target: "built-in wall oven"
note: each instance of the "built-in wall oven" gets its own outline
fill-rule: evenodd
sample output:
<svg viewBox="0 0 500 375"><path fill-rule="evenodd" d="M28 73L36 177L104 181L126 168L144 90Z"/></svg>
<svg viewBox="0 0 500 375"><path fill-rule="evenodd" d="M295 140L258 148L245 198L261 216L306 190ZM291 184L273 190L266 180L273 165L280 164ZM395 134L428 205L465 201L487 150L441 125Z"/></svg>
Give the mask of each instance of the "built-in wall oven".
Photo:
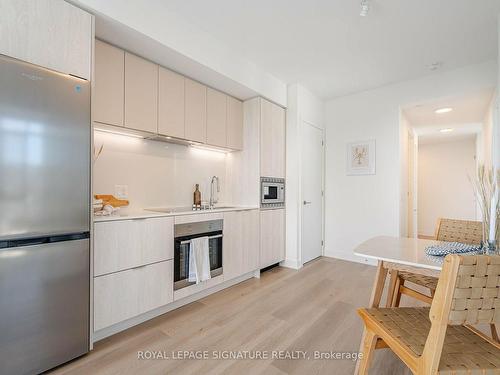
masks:
<svg viewBox="0 0 500 375"><path fill-rule="evenodd" d="M285 203L285 179L281 178L265 177L261 177L261 208L279 208L284 207Z"/></svg>
<svg viewBox="0 0 500 375"><path fill-rule="evenodd" d="M188 286L195 283L188 281L189 273L189 261L190 243L192 239L207 236L209 239L209 255L211 275L212 278L222 274L223 272L222 260L223 254L223 220L211 220L213 221L196 222L192 223L178 224L174 226L175 245L174 254L174 291Z"/></svg>

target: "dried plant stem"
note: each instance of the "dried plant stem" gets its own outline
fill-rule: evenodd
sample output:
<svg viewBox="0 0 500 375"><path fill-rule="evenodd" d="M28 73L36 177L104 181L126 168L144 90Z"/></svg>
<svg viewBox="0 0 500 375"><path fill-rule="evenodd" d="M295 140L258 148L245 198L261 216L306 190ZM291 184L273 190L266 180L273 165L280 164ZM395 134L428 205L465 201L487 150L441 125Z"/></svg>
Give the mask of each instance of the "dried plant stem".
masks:
<svg viewBox="0 0 500 375"><path fill-rule="evenodd" d="M493 202L496 196L499 178L498 171L496 172L492 169L486 169L484 165L479 165L475 179L470 179L480 204L479 205L482 213L483 229L483 244L488 244L490 237L491 210ZM498 242L499 220L496 220L495 231L495 238ZM499 203L497 200L496 205L496 217L498 217L499 207Z"/></svg>

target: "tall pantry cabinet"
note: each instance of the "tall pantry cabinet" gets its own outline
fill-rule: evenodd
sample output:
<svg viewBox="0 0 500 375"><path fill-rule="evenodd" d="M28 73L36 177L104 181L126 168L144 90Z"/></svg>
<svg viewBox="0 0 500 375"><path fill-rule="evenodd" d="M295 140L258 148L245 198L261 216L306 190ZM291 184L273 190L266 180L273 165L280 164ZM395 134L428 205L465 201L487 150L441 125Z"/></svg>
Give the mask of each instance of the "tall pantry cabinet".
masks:
<svg viewBox="0 0 500 375"><path fill-rule="evenodd" d="M260 169L261 177L285 178L286 172L285 167L286 145L285 116L285 109L264 99L260 99ZM285 260L285 209L284 207L272 209L261 209L260 218L260 267L263 268L280 262Z"/></svg>

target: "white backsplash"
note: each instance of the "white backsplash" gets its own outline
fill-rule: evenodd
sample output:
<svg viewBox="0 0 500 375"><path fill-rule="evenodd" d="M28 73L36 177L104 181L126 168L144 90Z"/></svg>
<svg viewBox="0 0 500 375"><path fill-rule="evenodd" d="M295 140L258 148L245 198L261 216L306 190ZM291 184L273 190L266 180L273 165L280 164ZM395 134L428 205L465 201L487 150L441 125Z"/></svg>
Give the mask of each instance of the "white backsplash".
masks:
<svg viewBox="0 0 500 375"><path fill-rule="evenodd" d="M226 154L213 151L201 150L186 146L153 141L96 131L94 135L94 142L96 149L104 145L102 153L94 164L93 177L94 194L115 194L115 185L128 185L128 198L130 202L130 209L139 209L153 207L192 206L195 183L199 183L203 201L208 201L210 196L210 180L213 175L219 176L221 187L219 195L219 203L225 203L224 196L226 189L225 177L226 173Z"/></svg>

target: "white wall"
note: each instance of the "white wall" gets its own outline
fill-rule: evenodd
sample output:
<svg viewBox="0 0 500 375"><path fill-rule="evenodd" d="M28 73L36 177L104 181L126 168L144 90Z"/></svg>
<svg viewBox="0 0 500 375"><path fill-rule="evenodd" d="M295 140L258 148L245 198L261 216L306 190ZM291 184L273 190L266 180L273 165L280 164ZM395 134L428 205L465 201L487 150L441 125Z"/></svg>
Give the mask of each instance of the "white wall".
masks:
<svg viewBox="0 0 500 375"><path fill-rule="evenodd" d="M384 235L399 236L401 223L400 216L401 186L400 129L400 107L418 103L419 101L428 100L463 94L478 89L497 86L497 68L496 61L492 61L455 70L433 74L419 79L395 84L332 100L326 103L326 172L325 255L354 260L360 260L351 253L357 245L373 236ZM376 139L376 175L364 176L346 176L346 143L368 139Z"/></svg>
<svg viewBox="0 0 500 375"><path fill-rule="evenodd" d="M223 204L226 188L225 177L226 155L218 152L201 150L185 146L146 140L124 136L104 133L96 131L94 137L96 148L104 145L103 151L95 163L93 173L94 194L115 194L115 185L128 185L128 198L130 202L129 210L141 209L151 207L162 207L191 206L193 201L194 184L199 183L202 194L202 200L209 200L211 176L216 175L221 178L221 191L219 195L219 201Z"/></svg>
<svg viewBox="0 0 500 375"><path fill-rule="evenodd" d="M497 99L497 95L495 94L492 99L485 114L481 133L478 138L479 153L478 158L478 162L485 165L487 168L491 168L494 162L493 157L493 145L494 139L493 135L495 118L494 120L495 111L495 107Z"/></svg>
<svg viewBox="0 0 500 375"><path fill-rule="evenodd" d="M476 204L473 188L469 178L474 176L476 164L475 158L476 148L476 139L474 135L466 139L447 142L427 143L419 143L418 162L418 235L433 236L435 233L436 223L439 218L447 218L469 220L476 220Z"/></svg>
<svg viewBox="0 0 500 375"><path fill-rule="evenodd" d="M301 145L300 138L301 128L304 121L314 125L319 128L324 129L324 105L323 101L316 97L304 87L298 84L294 84L288 86L288 104L286 120L286 229L287 236L286 241L286 258L283 265L294 268L298 268L302 266L301 255L301 212L302 208L301 201L301 173L300 168L301 162Z"/></svg>

